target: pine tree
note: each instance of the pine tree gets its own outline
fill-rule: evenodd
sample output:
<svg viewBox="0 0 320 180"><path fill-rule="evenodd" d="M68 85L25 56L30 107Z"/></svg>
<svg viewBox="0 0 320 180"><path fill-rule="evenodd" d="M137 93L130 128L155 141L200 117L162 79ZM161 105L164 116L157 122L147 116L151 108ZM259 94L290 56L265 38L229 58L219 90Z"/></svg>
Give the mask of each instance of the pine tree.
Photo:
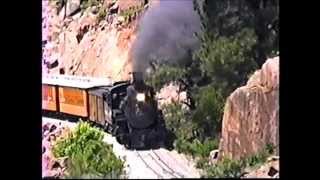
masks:
<svg viewBox="0 0 320 180"><path fill-rule="evenodd" d="M202 32L197 35L201 42L201 49L195 54L195 58L200 60L200 66L203 73L211 78L213 85L222 91L224 96L228 96L235 88L245 83L249 75L267 59L265 58L278 50L278 34L279 30L278 21L278 1L274 0L265 1L259 0L255 1L247 0L240 0L236 1L228 0L194 0L195 7L201 19Z"/></svg>

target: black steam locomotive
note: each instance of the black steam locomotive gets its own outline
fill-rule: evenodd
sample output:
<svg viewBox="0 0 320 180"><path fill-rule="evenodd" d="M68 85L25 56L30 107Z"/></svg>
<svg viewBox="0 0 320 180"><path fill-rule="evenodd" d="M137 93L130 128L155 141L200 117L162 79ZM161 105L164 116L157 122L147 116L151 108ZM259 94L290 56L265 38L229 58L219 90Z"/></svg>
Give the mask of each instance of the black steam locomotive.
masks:
<svg viewBox="0 0 320 180"><path fill-rule="evenodd" d="M166 134L166 130L164 120L162 116L162 112L158 109L154 89L144 83L142 73L138 72L132 72L132 81L130 82L124 83L119 86L119 91L125 89L126 90L124 98L120 98L119 108L116 115L114 117L114 122L124 122L119 124L116 128L113 133L117 138L118 142L124 144L128 148L140 149L161 146L165 145ZM126 87L121 89L121 86Z"/></svg>
<svg viewBox="0 0 320 180"><path fill-rule="evenodd" d="M94 80L94 85L85 79L66 76L61 76L43 80L43 96L42 100L44 115L52 114L53 113L59 116L60 120L64 116L70 118L70 114L75 119L86 119L116 137L117 141L122 144L131 149L141 149L157 147L166 145L167 133L161 111L158 109L153 88L145 84L143 78L143 74L139 72L133 72L131 81L124 81L111 84L106 82L97 83L99 80ZM80 81L86 82L81 83Z"/></svg>

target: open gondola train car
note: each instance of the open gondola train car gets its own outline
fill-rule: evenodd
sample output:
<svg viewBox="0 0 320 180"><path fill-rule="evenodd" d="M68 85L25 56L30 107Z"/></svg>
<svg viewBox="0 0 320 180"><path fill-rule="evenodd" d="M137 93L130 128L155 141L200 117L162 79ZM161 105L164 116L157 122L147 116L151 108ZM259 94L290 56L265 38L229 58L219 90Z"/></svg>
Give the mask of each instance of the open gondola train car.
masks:
<svg viewBox="0 0 320 180"><path fill-rule="evenodd" d="M44 116L49 116L54 115L85 119L102 128L107 132L116 137L119 143L123 144L128 148L142 149L164 144L166 131L161 112L158 110L156 101L153 95L153 89L143 83L141 73L133 73L133 78L131 82L127 81L117 82L113 83L110 79L91 78L63 75L53 75L43 77L42 86L42 107Z"/></svg>

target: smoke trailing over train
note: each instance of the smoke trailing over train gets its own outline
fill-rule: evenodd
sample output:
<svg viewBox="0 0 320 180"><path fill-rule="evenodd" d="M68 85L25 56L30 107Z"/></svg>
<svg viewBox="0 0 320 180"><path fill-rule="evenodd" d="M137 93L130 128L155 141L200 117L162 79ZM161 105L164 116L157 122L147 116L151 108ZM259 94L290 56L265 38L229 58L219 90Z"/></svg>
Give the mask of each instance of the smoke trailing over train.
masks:
<svg viewBox="0 0 320 180"><path fill-rule="evenodd" d="M160 64L163 63L184 63L186 59L191 59L192 52L199 47L199 41L194 32L200 32L200 19L197 13L194 9L193 0L160 0L159 4L156 5L147 10L140 22L137 38L134 43L132 49L133 67L133 71L145 72L150 66L150 62L153 61Z"/></svg>

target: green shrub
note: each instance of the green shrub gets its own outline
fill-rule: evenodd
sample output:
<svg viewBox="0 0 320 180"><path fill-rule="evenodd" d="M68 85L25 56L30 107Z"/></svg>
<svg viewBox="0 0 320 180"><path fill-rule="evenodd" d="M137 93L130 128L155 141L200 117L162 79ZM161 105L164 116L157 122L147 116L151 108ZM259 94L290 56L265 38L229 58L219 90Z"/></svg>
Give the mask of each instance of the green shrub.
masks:
<svg viewBox="0 0 320 180"><path fill-rule="evenodd" d="M210 166L207 168L206 177L215 178L239 178L241 175L245 167L243 161L232 160L229 158L224 158L222 161L215 165L214 166Z"/></svg>
<svg viewBox="0 0 320 180"><path fill-rule="evenodd" d="M185 70L182 68L177 67L168 65L160 65L157 69L152 75L153 76L149 76L146 78L146 82L151 85L156 89L159 90L162 86L171 81L176 81L184 77L185 73Z"/></svg>
<svg viewBox="0 0 320 180"><path fill-rule="evenodd" d="M102 131L92 127L86 122L80 122L75 129L66 137L57 141L53 148L53 152L55 157L68 157L67 172L66 176L73 178L79 178L85 176L97 177L103 178L112 176L113 177L119 177L123 172L123 168L124 162L116 157L113 153L112 149L112 145L109 145L103 142L104 135Z"/></svg>
<svg viewBox="0 0 320 180"><path fill-rule="evenodd" d="M214 137L220 132L222 119L223 110L224 104L224 100L220 92L215 89L215 88L211 86L207 86L205 87L201 87L198 92L195 92L194 95L196 104L196 108L193 113L192 117L193 121L194 122L203 130L202 135L205 137Z"/></svg>
<svg viewBox="0 0 320 180"><path fill-rule="evenodd" d="M199 157L201 158L197 159L196 164L196 168L201 169L207 169L205 168L209 167L209 157Z"/></svg>
<svg viewBox="0 0 320 180"><path fill-rule="evenodd" d="M90 7L99 5L99 4L103 2L104 1L98 0L81 0L80 8L83 10L84 10Z"/></svg>
<svg viewBox="0 0 320 180"><path fill-rule="evenodd" d="M215 149L218 149L219 143L218 139L207 139L202 143L198 141L198 143L195 150L196 154L202 157L207 157L209 156L211 151Z"/></svg>
<svg viewBox="0 0 320 180"><path fill-rule="evenodd" d="M231 160L231 159L227 157L222 160L215 165L212 166L208 165L208 159L203 159L200 165L202 165L203 169L205 169L207 178L208 177L221 178L239 178L243 173L245 168L249 167L253 167L255 168L261 165L266 162L268 157L273 153L274 146L270 144L267 144L265 148L260 152L251 156L237 160Z"/></svg>
<svg viewBox="0 0 320 180"><path fill-rule="evenodd" d="M253 57L250 55L252 48L256 43L256 37L254 33L251 29L244 29L230 37L214 37L214 39L207 40L203 45L203 47L195 54L201 61L200 68L203 73L208 75L216 88L221 90L226 98L232 91L243 83L247 81L248 74L250 74L257 66L255 62Z"/></svg>
<svg viewBox="0 0 320 180"><path fill-rule="evenodd" d="M273 144L269 143L267 144L265 149L268 154L273 154L275 149L275 146Z"/></svg>
<svg viewBox="0 0 320 180"><path fill-rule="evenodd" d="M125 20L124 24L125 22L125 24L130 23L130 20L132 20L134 16L138 14L142 11L144 10L144 6L142 3L141 5L129 7L129 8L125 10L120 12L120 16L123 16Z"/></svg>
<svg viewBox="0 0 320 180"><path fill-rule="evenodd" d="M249 157L248 157L244 160L247 166L249 167L253 167L258 166L264 163L271 154L273 154L274 150L274 146L271 144L267 144L265 148L260 152L256 154Z"/></svg>

